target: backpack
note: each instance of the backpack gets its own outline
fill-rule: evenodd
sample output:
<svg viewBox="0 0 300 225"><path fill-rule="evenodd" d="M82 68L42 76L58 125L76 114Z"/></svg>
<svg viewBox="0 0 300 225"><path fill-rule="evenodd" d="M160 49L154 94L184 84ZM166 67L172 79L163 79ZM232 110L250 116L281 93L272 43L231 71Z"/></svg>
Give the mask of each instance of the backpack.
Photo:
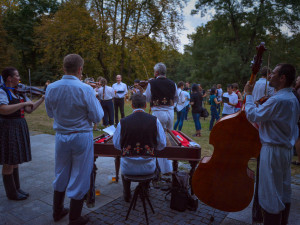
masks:
<svg viewBox="0 0 300 225"><path fill-rule="evenodd" d="M189 177L188 173L179 171L181 172L176 172L173 174L172 187L170 191L166 194L165 199L171 192L171 195L170 208L181 212L185 211L187 209L194 211L196 211L198 207L198 199L193 196L189 193Z"/></svg>
<svg viewBox="0 0 300 225"><path fill-rule="evenodd" d="M206 118L210 115L209 114L206 108L202 107L202 109L200 115L202 117Z"/></svg>

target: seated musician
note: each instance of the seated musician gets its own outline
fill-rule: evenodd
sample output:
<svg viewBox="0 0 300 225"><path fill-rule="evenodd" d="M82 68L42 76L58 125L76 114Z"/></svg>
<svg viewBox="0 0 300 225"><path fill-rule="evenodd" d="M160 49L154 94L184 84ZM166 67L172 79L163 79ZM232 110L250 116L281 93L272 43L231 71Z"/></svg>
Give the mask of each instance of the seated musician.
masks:
<svg viewBox="0 0 300 225"><path fill-rule="evenodd" d="M156 169L155 150L161 150L165 148L166 144L166 137L162 125L156 117L149 114L145 113L146 103L146 97L141 94L135 94L132 98L132 103L133 113L120 121L114 134L113 139L114 147L117 149L122 151L121 168L123 186L124 200L128 203L131 197L130 190L130 181L125 180L123 175L146 175L153 174ZM129 157L131 156L137 156L135 157ZM145 156L147 157L140 157Z"/></svg>

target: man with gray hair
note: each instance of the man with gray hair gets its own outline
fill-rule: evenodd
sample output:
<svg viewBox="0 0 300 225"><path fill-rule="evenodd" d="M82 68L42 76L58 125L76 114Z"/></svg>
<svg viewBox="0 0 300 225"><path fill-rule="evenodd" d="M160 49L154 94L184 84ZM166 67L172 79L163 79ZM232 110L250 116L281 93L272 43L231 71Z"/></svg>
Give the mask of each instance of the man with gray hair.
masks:
<svg viewBox="0 0 300 225"><path fill-rule="evenodd" d="M166 77L166 66L162 63L157 63L154 67L154 73L155 79L151 80L148 84L147 88L145 92L147 102L150 102L150 106L154 116L158 118L162 125L165 130L173 128L174 114L174 105L178 100L177 87L175 83ZM164 159L159 158L158 161L162 174L168 173L173 171L172 164L170 160Z"/></svg>
<svg viewBox="0 0 300 225"><path fill-rule="evenodd" d="M90 180L94 159L92 122L96 123L100 122L104 114L101 106L91 86L83 83L80 80L82 73L84 61L78 54L69 54L64 58L63 67L65 74L62 79L49 85L46 91L45 98L45 104L48 116L54 119L53 128L56 132L55 139L55 179L53 183L54 192L53 205L53 217L54 221L58 221L66 215L69 210L64 208L64 203L65 191L70 199L71 198L70 204L69 225L84 224L88 223L88 218L81 216L84 198L90 187Z"/></svg>

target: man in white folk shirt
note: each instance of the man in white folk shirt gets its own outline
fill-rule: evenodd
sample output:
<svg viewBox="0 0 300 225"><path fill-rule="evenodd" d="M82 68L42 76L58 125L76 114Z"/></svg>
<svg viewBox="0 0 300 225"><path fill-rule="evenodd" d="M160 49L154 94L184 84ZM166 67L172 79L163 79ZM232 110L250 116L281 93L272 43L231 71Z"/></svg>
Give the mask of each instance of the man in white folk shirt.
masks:
<svg viewBox="0 0 300 225"><path fill-rule="evenodd" d="M166 138L163 127L157 118L145 112L146 106L146 99L144 95L140 94L134 94L132 97L132 103L133 113L120 121L114 134L113 141L115 148L122 151L121 166L121 170L123 186L124 200L129 203L130 197L130 181L124 179L124 175L149 175L154 173L156 168L155 151L164 149L166 145ZM127 156L137 156L135 157L125 157ZM150 156L147 158L142 156ZM136 124L133 127L132 124Z"/></svg>
<svg viewBox="0 0 300 225"><path fill-rule="evenodd" d="M128 92L127 85L124 83L120 81L122 81L122 77L121 75L117 75L116 78L117 83L114 83L112 86L115 92L114 102L115 118L115 124L117 125L119 121L118 110L120 107L121 118L123 118L125 117L124 110L125 97Z"/></svg>
<svg viewBox="0 0 300 225"><path fill-rule="evenodd" d="M245 87L246 99L245 110L248 120L255 123L260 123L259 134L262 145L260 156L258 194L259 205L263 208L264 225L284 225L288 224L288 220L291 203L291 168L290 166L293 154L293 147L298 137L298 128L297 124L300 113L300 108L298 100L292 92L292 85L295 79L296 70L291 64L278 64L270 75L270 86L275 88L276 93L263 104L256 107L253 96L253 91L254 85L247 84Z"/></svg>
<svg viewBox="0 0 300 225"><path fill-rule="evenodd" d="M150 102L151 109L153 113L153 115L157 117L165 130L168 129L172 130L173 126L174 118L174 105L178 100L178 96L177 87L175 83L166 77L166 66L162 63L157 63L154 67L154 73L155 79L153 79L149 82L146 90L144 94L146 97L147 102ZM169 173L173 171L172 164L171 160L159 158L158 163L160 167L161 173L166 174L164 173Z"/></svg>
<svg viewBox="0 0 300 225"><path fill-rule="evenodd" d="M226 92L222 95L230 100L229 101L228 103L224 103L222 114L222 117L229 115L234 113L235 106L238 102L238 96L233 92L233 88L232 84L228 84L230 85L227 85L227 92Z"/></svg>
<svg viewBox="0 0 300 225"><path fill-rule="evenodd" d="M45 98L45 104L48 116L54 119L53 128L56 132L55 139L55 179L53 183L54 192L53 203L53 215L54 221L58 221L68 213L68 209L64 209L64 203L65 191L67 195L71 199L70 204L69 225L85 224L89 221L87 217L81 217L84 198L89 189L92 169L94 160L93 139L92 122L96 123L100 122L104 114L101 106L91 86L83 83L79 79L82 73L84 61L78 54L70 54L65 57L63 63L63 67L65 74L62 79L49 85L46 91Z"/></svg>
<svg viewBox="0 0 300 225"><path fill-rule="evenodd" d="M259 105L258 101L267 94L267 96L273 96L275 93L274 87L269 86L269 81L267 81L267 77L271 74L271 69L266 66L260 70L259 76L261 74L261 78L255 83L254 88L252 94L254 101L257 107ZM256 212L261 212L261 208L259 207L258 200L258 194L259 176L259 172L260 156L258 156L257 161L257 165L256 182L253 207L252 213L253 221L256 222L260 222L262 219L262 214Z"/></svg>

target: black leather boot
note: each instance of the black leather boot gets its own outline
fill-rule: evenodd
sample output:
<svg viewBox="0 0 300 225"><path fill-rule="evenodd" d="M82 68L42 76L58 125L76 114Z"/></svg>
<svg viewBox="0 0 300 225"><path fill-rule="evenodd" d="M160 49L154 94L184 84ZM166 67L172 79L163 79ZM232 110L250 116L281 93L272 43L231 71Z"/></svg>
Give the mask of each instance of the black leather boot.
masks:
<svg viewBox="0 0 300 225"><path fill-rule="evenodd" d="M8 199L13 200L24 200L28 197L18 192L15 185L13 174L6 175L2 174L4 187L5 187L6 194L8 198Z"/></svg>
<svg viewBox="0 0 300 225"><path fill-rule="evenodd" d="M87 216L81 216L81 213L83 205L84 199L80 200L71 199L70 204L69 222L69 225L85 225L89 220Z"/></svg>
<svg viewBox="0 0 300 225"><path fill-rule="evenodd" d="M281 225L287 225L288 223L288 219L290 211L291 203L285 203L285 208L282 212Z"/></svg>
<svg viewBox="0 0 300 225"><path fill-rule="evenodd" d="M269 213L264 210L263 211L263 215L264 225L281 225L281 216L282 218L281 212L278 214L273 214Z"/></svg>
<svg viewBox="0 0 300 225"><path fill-rule="evenodd" d="M69 209L68 208L64 208L64 204L65 192L62 192L54 191L53 202L53 218L55 222L60 220L61 219L69 213Z"/></svg>
<svg viewBox="0 0 300 225"><path fill-rule="evenodd" d="M29 193L25 192L24 191L20 189L19 173L19 171L18 167L16 168L14 168L13 171L13 175L16 188L19 193L24 195L28 197L29 195Z"/></svg>
<svg viewBox="0 0 300 225"><path fill-rule="evenodd" d="M131 182L125 179L123 175L122 176L123 189L123 193L124 201L126 202L130 202L131 194L130 188L131 184Z"/></svg>

